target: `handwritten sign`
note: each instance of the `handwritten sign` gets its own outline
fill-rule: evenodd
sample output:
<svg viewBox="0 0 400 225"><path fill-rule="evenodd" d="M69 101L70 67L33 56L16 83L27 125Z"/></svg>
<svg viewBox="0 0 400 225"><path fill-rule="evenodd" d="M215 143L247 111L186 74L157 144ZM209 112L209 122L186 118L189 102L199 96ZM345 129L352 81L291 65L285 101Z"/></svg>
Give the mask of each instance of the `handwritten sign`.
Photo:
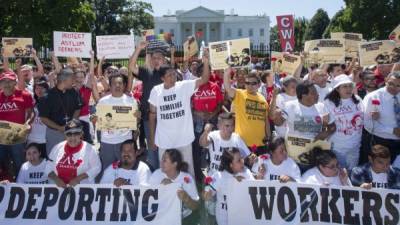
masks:
<svg viewBox="0 0 400 225"><path fill-rule="evenodd" d="M92 49L91 40L92 38L90 33L65 32L54 31L54 50L55 56L72 57L77 57L90 58L90 50Z"/></svg>
<svg viewBox="0 0 400 225"><path fill-rule="evenodd" d="M32 41L33 43L32 38L11 38L5 37L3 38L2 39L2 45L4 49L4 53L6 57L31 57Z"/></svg>
<svg viewBox="0 0 400 225"><path fill-rule="evenodd" d="M97 57L100 59L104 56L108 59L127 59L133 52L135 48L134 39L134 37L129 35L111 35L107 36L96 36Z"/></svg>

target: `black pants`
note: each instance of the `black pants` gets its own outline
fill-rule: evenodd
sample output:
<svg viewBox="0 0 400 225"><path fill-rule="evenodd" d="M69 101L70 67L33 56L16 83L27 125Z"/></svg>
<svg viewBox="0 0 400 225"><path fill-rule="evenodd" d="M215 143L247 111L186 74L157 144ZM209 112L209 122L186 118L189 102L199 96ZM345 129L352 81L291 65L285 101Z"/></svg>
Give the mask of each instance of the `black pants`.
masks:
<svg viewBox="0 0 400 225"><path fill-rule="evenodd" d="M362 136L362 145L361 147L359 164L362 164L368 162L368 154L370 153L372 146L379 144L389 148L391 155L391 161L393 162L395 159L400 153L400 140L385 139L377 136L370 133L366 130L364 128Z"/></svg>

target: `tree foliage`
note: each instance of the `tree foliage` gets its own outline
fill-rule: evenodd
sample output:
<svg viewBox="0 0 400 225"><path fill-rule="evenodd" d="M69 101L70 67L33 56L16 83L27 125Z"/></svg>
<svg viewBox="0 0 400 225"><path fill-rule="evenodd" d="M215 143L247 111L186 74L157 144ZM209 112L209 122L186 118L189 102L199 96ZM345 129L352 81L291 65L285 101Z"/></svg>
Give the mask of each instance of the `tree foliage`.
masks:
<svg viewBox="0 0 400 225"><path fill-rule="evenodd" d="M329 24L330 20L328 15L327 12L322 9L318 9L316 13L311 19L307 28L304 35L304 40L306 40L321 39L324 32L326 28Z"/></svg>

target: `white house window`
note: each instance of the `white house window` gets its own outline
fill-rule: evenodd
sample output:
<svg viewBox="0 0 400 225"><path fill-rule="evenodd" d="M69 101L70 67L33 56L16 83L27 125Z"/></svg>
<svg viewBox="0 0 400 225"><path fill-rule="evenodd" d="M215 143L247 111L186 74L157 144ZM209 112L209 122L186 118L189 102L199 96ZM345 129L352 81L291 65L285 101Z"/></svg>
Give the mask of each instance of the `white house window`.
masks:
<svg viewBox="0 0 400 225"><path fill-rule="evenodd" d="M253 30L251 27L248 32L248 36L251 37L253 36Z"/></svg>
<svg viewBox="0 0 400 225"><path fill-rule="evenodd" d="M241 37L242 35L242 29L240 27L238 30L238 36Z"/></svg>
<svg viewBox="0 0 400 225"><path fill-rule="evenodd" d="M264 36L265 34L264 35L265 31L264 28L261 28L260 31L260 36Z"/></svg>
<svg viewBox="0 0 400 225"><path fill-rule="evenodd" d="M226 34L227 37L231 37L232 33L232 30L229 28L228 27Z"/></svg>
<svg viewBox="0 0 400 225"><path fill-rule="evenodd" d="M170 32L173 36L174 32L174 29L170 29Z"/></svg>
<svg viewBox="0 0 400 225"><path fill-rule="evenodd" d="M161 28L159 31L160 34L163 34L164 32L163 28L162 30Z"/></svg>

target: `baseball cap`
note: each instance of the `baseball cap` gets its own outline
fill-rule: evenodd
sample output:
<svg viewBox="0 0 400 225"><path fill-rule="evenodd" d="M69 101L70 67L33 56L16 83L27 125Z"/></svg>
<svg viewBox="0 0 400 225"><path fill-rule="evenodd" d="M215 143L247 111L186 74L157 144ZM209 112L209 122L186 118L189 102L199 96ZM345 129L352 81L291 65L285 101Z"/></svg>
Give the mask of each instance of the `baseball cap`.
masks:
<svg viewBox="0 0 400 225"><path fill-rule="evenodd" d="M7 71L3 72L0 76L0 81L7 79L14 81L18 80L17 79L17 75L12 71Z"/></svg>
<svg viewBox="0 0 400 225"><path fill-rule="evenodd" d="M69 121L68 121L65 126L65 130L64 132L65 136L66 134L82 132L83 131L83 127L82 123L79 120L73 119Z"/></svg>

